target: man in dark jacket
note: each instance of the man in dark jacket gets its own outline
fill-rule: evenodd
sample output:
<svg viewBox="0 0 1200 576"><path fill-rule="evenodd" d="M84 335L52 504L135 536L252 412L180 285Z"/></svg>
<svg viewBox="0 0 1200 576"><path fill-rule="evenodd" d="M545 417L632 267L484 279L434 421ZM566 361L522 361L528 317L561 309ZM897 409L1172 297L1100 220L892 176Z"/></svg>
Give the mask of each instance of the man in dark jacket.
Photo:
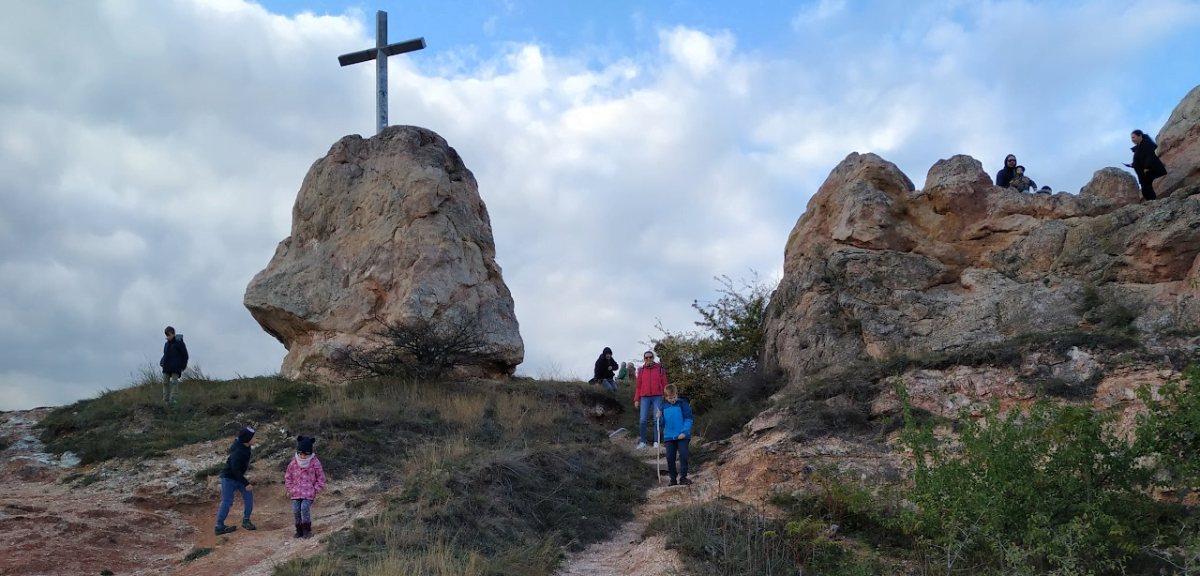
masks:
<svg viewBox="0 0 1200 576"><path fill-rule="evenodd" d="M186 369L189 356L186 346L183 341L182 335L177 335L174 327L168 326L164 331L166 339L160 364L163 372L163 400L171 404L175 404L182 373Z"/></svg>
<svg viewBox="0 0 1200 576"><path fill-rule="evenodd" d="M244 427L239 430L235 440L230 447L226 464L220 474L222 495L215 530L216 536L234 532L238 527L225 525L225 520L232 505L235 490L241 493L244 505L244 512L241 526L248 530L256 530L256 526L249 521L253 508L253 496L252 487L246 476L251 456L251 445L255 432L254 428Z"/></svg>
<svg viewBox="0 0 1200 576"><path fill-rule="evenodd" d="M613 358L613 354L611 348L605 347L594 365L594 380L603 385L611 391L615 392L617 388L614 379L614 372L619 366Z"/></svg>

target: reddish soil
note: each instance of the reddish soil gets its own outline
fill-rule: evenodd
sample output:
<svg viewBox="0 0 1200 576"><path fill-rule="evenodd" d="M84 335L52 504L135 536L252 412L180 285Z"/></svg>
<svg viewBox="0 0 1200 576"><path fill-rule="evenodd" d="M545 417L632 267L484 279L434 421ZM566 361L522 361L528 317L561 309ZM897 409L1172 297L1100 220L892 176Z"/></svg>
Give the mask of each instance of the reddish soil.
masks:
<svg viewBox="0 0 1200 576"><path fill-rule="evenodd" d="M326 491L313 506L313 538L295 540L291 504L281 484L281 473L252 467L251 477L280 476L257 487L253 518L258 531L241 530L219 538L212 533L220 491L214 478L196 479L196 472L222 462L226 441L204 443L182 448L161 459L115 462L80 467L44 452L32 432L33 425L49 411L43 410L0 413L0 436L13 444L0 454L0 576L70 576L110 574L115 576L173 574L192 576L267 576L276 565L292 558L310 556L323 549L322 537L350 524L356 518L375 514L378 497L369 495L373 480L330 478ZM241 520L241 497L236 498L230 519Z"/></svg>

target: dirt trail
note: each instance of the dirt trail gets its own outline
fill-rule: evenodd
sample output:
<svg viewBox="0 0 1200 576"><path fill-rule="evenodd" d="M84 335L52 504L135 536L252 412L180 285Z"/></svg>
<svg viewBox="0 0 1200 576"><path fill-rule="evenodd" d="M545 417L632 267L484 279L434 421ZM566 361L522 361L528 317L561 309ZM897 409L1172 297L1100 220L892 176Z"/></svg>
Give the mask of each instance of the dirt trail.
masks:
<svg viewBox="0 0 1200 576"><path fill-rule="evenodd" d="M220 492L214 479L198 473L223 462L227 440L182 447L163 458L114 462L81 467L70 457L59 458L45 453L32 428L49 412L48 408L31 411L0 413L0 435L13 443L0 454L0 550L0 576L74 576L110 573L116 576L141 576L175 574L194 576L268 576L276 565L292 558L309 556L324 548L321 537L377 512L378 495L370 495L373 479L331 479L326 491L313 506L313 539L295 539L291 508L274 461L252 462L251 477L265 480L257 488L253 518L258 531L239 530L222 538L212 534ZM240 496L230 514L231 521L241 521ZM189 553L200 557L188 561Z"/></svg>
<svg viewBox="0 0 1200 576"><path fill-rule="evenodd" d="M643 533L650 520L672 508L709 502L717 496L717 485L704 470L690 474L693 484L689 486L665 486L666 467L664 462L660 473L663 481L647 491L647 502L636 509L634 518L622 526L611 539L588 546L584 551L570 555L555 576L668 576L684 574L684 566L676 551L666 549L666 537L659 535L643 538ZM641 457L650 467L649 473L653 474L657 459L653 448L636 451L633 440L618 439L614 441Z"/></svg>

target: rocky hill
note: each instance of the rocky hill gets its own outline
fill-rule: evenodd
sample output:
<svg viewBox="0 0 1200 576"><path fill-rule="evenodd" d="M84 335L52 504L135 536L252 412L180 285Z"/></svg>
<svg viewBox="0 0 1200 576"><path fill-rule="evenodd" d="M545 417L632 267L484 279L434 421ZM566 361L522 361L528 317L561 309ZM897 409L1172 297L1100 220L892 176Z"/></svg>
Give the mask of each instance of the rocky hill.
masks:
<svg viewBox="0 0 1200 576"><path fill-rule="evenodd" d="M785 249L784 276L770 303L763 362L788 382L776 406L752 421L749 436L734 441L721 475L752 501L799 485L815 461L830 460L865 477L892 479L903 464L883 443L900 407L893 384L904 384L917 407L947 418L997 400L1005 407L1047 396L1121 411L1120 428L1128 430L1141 406L1134 393L1139 385L1158 386L1200 353L1200 113L1200 86L1179 105L1159 135L1160 153L1170 174L1159 181L1164 199L1142 202L1133 175L1116 168L1101 168L1078 194L1031 194L995 187L978 160L960 155L935 163L920 190L895 165L873 154L851 154L832 171L794 227Z"/></svg>

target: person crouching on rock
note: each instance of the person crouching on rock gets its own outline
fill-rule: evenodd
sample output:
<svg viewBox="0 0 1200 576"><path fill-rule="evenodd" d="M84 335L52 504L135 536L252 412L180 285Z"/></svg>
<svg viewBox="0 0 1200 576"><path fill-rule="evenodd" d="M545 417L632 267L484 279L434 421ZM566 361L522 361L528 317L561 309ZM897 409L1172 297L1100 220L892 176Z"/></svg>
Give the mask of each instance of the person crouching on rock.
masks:
<svg viewBox="0 0 1200 576"><path fill-rule="evenodd" d="M609 390L615 392L617 389L614 379L614 373L618 366L617 362L613 358L613 353L610 347L605 347L596 361L594 365L594 380L598 383L604 386Z"/></svg>
<svg viewBox="0 0 1200 576"><path fill-rule="evenodd" d="M312 535L311 505L326 483L326 477L321 463L314 453L313 448L316 439L300 435L297 439L296 454L289 464L285 474L285 485L293 505L296 538L308 538Z"/></svg>
<svg viewBox="0 0 1200 576"><path fill-rule="evenodd" d="M679 396L676 385L670 384L664 388L664 401L661 412L661 417L663 424L663 442L666 448L666 456L669 478L669 486L692 484L687 476L688 472L688 457L691 431L693 423L693 413L687 401ZM679 459L678 482L677 478L676 457L677 453Z"/></svg>
<svg viewBox="0 0 1200 576"><path fill-rule="evenodd" d="M256 526L249 521L253 508L253 498L252 487L246 476L251 456L251 445L256 431L249 427L243 427L238 432L236 438L230 447L226 464L220 474L222 495L214 534L221 535L236 531L236 526L226 526L224 522L232 505L235 490L241 493L244 506L243 518L241 526L248 530L256 530Z"/></svg>

